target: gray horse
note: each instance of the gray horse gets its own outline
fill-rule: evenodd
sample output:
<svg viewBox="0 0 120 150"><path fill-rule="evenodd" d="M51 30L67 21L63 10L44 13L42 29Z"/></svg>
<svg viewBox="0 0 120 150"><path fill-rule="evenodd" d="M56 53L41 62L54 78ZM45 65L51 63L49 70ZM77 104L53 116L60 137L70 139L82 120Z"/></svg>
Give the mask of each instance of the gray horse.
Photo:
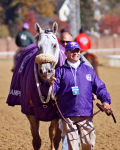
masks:
<svg viewBox="0 0 120 150"><path fill-rule="evenodd" d="M48 92L47 94L43 83L53 75L55 70L55 66L59 66L59 65L64 63L65 57L63 51L60 50L57 38L56 39L56 35L58 28L58 26L56 22L52 25L52 29L48 29L42 30L38 23L35 24L35 28L37 32L37 33L36 37L35 35L36 43L32 44L25 49L23 51L21 54L12 77L11 85L10 90L7 101L8 105L13 106L17 105L21 105L21 110L27 117L30 123L30 126L33 139L32 143L33 145L34 150L39 150L41 146L41 140L39 132L39 121L52 121L49 129L49 133L51 142L51 149L57 150L59 146L60 139L61 139L60 135L60 131L58 127L57 110L56 106L51 94L52 88L50 87ZM52 133L55 128L55 134ZM61 61L60 59L61 56Z"/></svg>

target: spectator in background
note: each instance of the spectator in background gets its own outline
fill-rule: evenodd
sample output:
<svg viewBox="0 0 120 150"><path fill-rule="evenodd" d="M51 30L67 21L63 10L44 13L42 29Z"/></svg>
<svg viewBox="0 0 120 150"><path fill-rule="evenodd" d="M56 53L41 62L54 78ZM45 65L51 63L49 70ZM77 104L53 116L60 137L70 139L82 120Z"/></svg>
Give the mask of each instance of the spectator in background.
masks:
<svg viewBox="0 0 120 150"><path fill-rule="evenodd" d="M99 77L98 68L99 63L98 59L96 55L92 53L89 53L88 51L91 47L92 43L91 45L91 40L89 36L85 34L85 32L84 28L82 28L80 29L80 33L75 39L75 41L78 42L80 47L81 47L81 52L80 50L82 56L83 55L88 61L89 59L89 61L92 65L97 74L98 78Z"/></svg>
<svg viewBox="0 0 120 150"><path fill-rule="evenodd" d="M67 32L67 30L63 28L63 29L60 30L60 36L65 32ZM58 38L58 42L60 43L60 38Z"/></svg>
<svg viewBox="0 0 120 150"><path fill-rule="evenodd" d="M81 48L81 52L83 52L89 50L91 47L91 40L89 36L85 34L85 32L84 28L82 28L80 29L80 33L75 39L75 41L78 42Z"/></svg>
<svg viewBox="0 0 120 150"><path fill-rule="evenodd" d="M60 43L65 49L65 45L66 46L68 42L73 41L73 39L72 35L68 32L63 32L65 33L61 34L60 39ZM81 54L82 59L83 59L85 64L93 68L92 66L86 58ZM80 52L81 52L81 51L80 50Z"/></svg>
<svg viewBox="0 0 120 150"><path fill-rule="evenodd" d="M14 64L14 65L11 71L13 72L19 57L21 53L24 49L24 48L33 43L34 43L34 39L32 34L28 31L29 27L29 24L28 23L24 23L22 27L22 31L19 32L16 37L15 42L18 47L19 47L15 54L13 58Z"/></svg>
<svg viewBox="0 0 120 150"><path fill-rule="evenodd" d="M63 32L60 37L60 43L65 49L65 47L69 41L73 41L73 39L72 35L68 32Z"/></svg>
<svg viewBox="0 0 120 150"><path fill-rule="evenodd" d="M15 41L17 46L20 47L24 47L24 48L33 43L34 43L34 39L32 34L28 31L29 27L29 24L28 23L24 23L22 29L23 30L19 32L16 37Z"/></svg>

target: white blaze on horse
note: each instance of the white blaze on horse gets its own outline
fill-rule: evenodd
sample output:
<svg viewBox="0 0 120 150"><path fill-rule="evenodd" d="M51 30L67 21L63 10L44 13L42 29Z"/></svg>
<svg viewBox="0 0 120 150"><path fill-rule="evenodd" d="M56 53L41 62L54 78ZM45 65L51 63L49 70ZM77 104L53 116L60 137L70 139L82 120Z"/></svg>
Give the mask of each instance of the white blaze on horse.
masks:
<svg viewBox="0 0 120 150"><path fill-rule="evenodd" d="M27 117L30 123L31 131L33 139L32 143L33 145L34 150L39 150L41 146L41 140L39 132L39 121L51 121L52 119L52 122L49 129L49 133L51 142L51 149L53 149L57 150L59 146L60 138L61 140L60 131L58 127L57 110L55 103L56 102L52 99L51 92L52 88L50 87L49 91L47 92L45 88L43 83L45 80L50 78L54 73L56 64L60 65L64 63L65 57L64 53L59 48L58 40L57 39L56 35L58 28L57 22L53 24L52 29L48 29L42 30L38 23L36 23L35 26L36 32L37 30L37 34L35 37L36 41L37 42L25 48L21 54L12 77L10 92L8 96L7 102L9 106L21 105L22 110L21 108L22 113L26 114ZM54 128L57 132L53 136L53 132ZM20 94L15 94L16 89L19 93ZM61 56L61 61L60 59Z"/></svg>

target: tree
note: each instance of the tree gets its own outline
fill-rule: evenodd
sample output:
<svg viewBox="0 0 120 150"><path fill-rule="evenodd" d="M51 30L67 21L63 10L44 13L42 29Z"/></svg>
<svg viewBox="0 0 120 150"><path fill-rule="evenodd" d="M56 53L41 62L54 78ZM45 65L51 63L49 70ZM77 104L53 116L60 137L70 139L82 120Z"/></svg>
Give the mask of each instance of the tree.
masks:
<svg viewBox="0 0 120 150"><path fill-rule="evenodd" d="M105 33L103 32L107 30L109 33L110 34L119 34L120 36L120 29L119 31L120 23L120 17L116 16L111 15L113 16L106 15L101 19L100 24L100 32L103 33Z"/></svg>
<svg viewBox="0 0 120 150"><path fill-rule="evenodd" d="M21 17L23 20L25 16L30 9L32 9L36 11L38 13L43 17L52 17L54 14L54 8L57 3L53 0L43 0L45 1L41 0L12 0L10 5L12 6L10 7L16 7L17 9L17 13L22 16ZM20 13L22 14L19 14Z"/></svg>
<svg viewBox="0 0 120 150"><path fill-rule="evenodd" d="M110 15L120 16L119 10L120 8L120 1L118 0L109 0L111 1L105 0L101 0L99 1L100 5L100 7L99 5L102 14L105 15L103 14Z"/></svg>
<svg viewBox="0 0 120 150"><path fill-rule="evenodd" d="M63 29L67 29L65 30L69 31L69 24L65 21L60 21L58 17L56 17L55 20L58 24L58 33L61 33L62 28ZM53 22L50 23L53 24Z"/></svg>
<svg viewBox="0 0 120 150"><path fill-rule="evenodd" d="M93 4L93 0L80 0L80 10L81 22L81 26L85 28L85 30L90 30L90 28L94 26L94 21L95 23L94 17Z"/></svg>
<svg viewBox="0 0 120 150"><path fill-rule="evenodd" d="M15 20L17 16L16 15L15 10L16 12L16 8L15 7L11 7L11 4L12 0L7 1L1 0L0 2L1 10L0 8L1 15L2 16L0 16L3 21L2 22L2 23L7 24L9 23L9 20Z"/></svg>
<svg viewBox="0 0 120 150"><path fill-rule="evenodd" d="M109 9L116 8L119 3L120 5L120 1L118 0L109 0L111 1L105 0L101 0L100 3L101 1L101 5L104 9L104 6L109 6L111 8Z"/></svg>
<svg viewBox="0 0 120 150"><path fill-rule="evenodd" d="M58 3L54 0L43 0L45 1L41 0L36 0L36 2L33 6L36 12L37 12L43 17L53 17L54 15L54 9L57 4Z"/></svg>
<svg viewBox="0 0 120 150"><path fill-rule="evenodd" d="M52 17L54 13L54 7L57 3L53 0L43 0L45 1L41 0L1 0L0 3L0 19L2 23L3 24L8 25L10 32L11 36L15 36L17 31L17 27L18 25L22 25L23 21L24 20L26 15L29 11L34 10L40 14L41 16L46 17Z"/></svg>
<svg viewBox="0 0 120 150"><path fill-rule="evenodd" d="M27 22L28 23L30 27L29 30L31 33L31 35L32 33L34 37L36 34L35 27L34 26L36 22L35 13L36 12L32 11L27 13L23 22Z"/></svg>
<svg viewBox="0 0 120 150"><path fill-rule="evenodd" d="M5 38L9 36L9 31L7 26L5 25L0 25L0 38Z"/></svg>

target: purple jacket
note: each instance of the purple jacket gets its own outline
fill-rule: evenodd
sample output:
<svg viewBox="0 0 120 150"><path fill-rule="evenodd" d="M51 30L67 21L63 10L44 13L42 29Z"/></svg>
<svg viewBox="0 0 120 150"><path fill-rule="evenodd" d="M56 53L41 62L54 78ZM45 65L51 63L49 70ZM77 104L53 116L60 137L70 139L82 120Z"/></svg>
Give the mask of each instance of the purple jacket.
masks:
<svg viewBox="0 0 120 150"><path fill-rule="evenodd" d="M78 95L74 95L72 94L72 90L71 88L75 86L75 83L73 75L74 73L75 75L75 70L73 67L71 72L71 69L67 63L67 61L66 61L64 66L59 67L56 71L55 74L57 80L56 81L54 85L54 89L56 94L57 94L57 99L59 107L64 117L77 116L89 116L93 114L93 106L92 93L95 93L100 101L103 103L104 102L111 103L111 99L109 93L108 93L105 85L97 76L94 70L90 67L82 63L78 66L76 74L76 79L77 85L79 89L79 93Z"/></svg>
<svg viewBox="0 0 120 150"><path fill-rule="evenodd" d="M35 115L38 120L45 121L50 121L57 117L57 109L55 103L56 102L52 100L51 99L49 103L45 104L42 103L39 96L36 84L34 72L34 66L35 58L37 54L38 50L37 45L38 44L34 43L25 48L23 52L22 52L18 61L14 72L13 75L10 88L10 92L9 92L7 100L7 104L10 106L21 105L21 109L22 113L30 115ZM65 57L64 53L64 49L60 44L60 54L59 65L63 65L66 57ZM40 84L40 87L42 95L46 100L47 94L44 85Z"/></svg>

